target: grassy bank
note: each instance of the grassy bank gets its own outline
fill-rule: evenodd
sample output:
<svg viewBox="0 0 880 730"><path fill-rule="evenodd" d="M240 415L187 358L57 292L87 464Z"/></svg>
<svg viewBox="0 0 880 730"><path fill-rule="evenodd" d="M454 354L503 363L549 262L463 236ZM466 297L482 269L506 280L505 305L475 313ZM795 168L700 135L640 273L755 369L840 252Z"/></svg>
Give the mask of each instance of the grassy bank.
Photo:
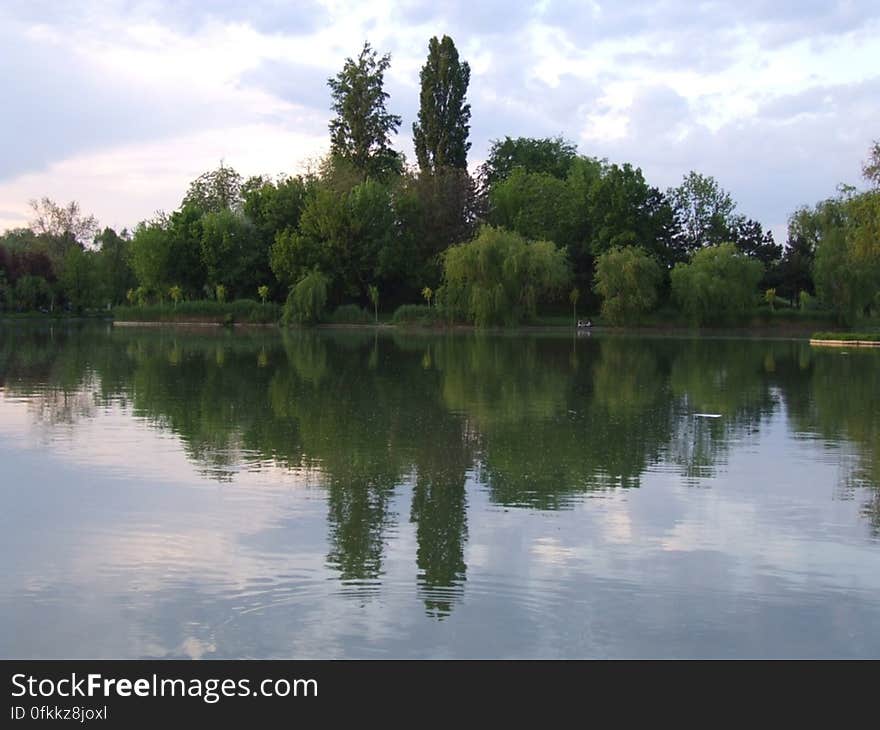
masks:
<svg viewBox="0 0 880 730"><path fill-rule="evenodd" d="M880 332L816 332L811 335L811 340L824 341L830 341L853 342L859 341L880 343Z"/></svg>
<svg viewBox="0 0 880 730"><path fill-rule="evenodd" d="M281 322L282 305L274 303L262 303L252 300L239 300L223 303L211 299L139 306L116 306L111 313L116 321L169 323L268 324ZM763 306L755 310L751 316L739 322L699 327L704 331L727 330L800 334L809 334L819 330L825 335L835 321L833 314L824 311L787 309L771 310ZM590 319L595 327L633 330L688 331L696 329L682 313L672 308L663 308L643 317L640 321L619 327L599 316L579 313L579 319ZM443 329L450 326L439 309L422 305L403 305L392 312L379 312L379 323L399 327L434 328ZM374 312L353 304L347 304L325 314L320 321L320 325L374 326ZM533 327L569 329L575 327L572 314L556 310L542 314L522 324L522 328ZM39 313L27 313L19 316L46 317ZM106 311L91 316L108 316ZM858 340L849 333L843 333L847 337Z"/></svg>
<svg viewBox="0 0 880 730"><path fill-rule="evenodd" d="M231 302L220 302L209 300L182 301L177 304L158 304L138 306L117 306L112 310L115 321L150 322L197 322L222 324L231 323L269 324L279 321L281 314L281 306L273 303L264 304L253 300L238 300Z"/></svg>

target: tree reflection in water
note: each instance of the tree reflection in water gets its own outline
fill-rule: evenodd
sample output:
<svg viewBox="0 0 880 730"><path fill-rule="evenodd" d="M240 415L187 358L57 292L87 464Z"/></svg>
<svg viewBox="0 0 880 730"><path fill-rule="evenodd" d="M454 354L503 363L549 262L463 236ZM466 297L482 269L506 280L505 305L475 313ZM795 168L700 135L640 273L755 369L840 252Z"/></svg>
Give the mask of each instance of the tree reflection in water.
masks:
<svg viewBox="0 0 880 730"><path fill-rule="evenodd" d="M465 587L469 489L482 488L492 503L509 508L556 510L570 508L589 493L639 487L647 469L675 469L690 483L712 475L725 463L733 444L757 438L772 416L782 413L795 437L849 443L857 456L840 493L865 500L864 515L880 535L880 353L813 351L805 342L776 340L639 338L618 336L579 338L503 334L385 335L354 331L228 331L143 330L19 326L0 340L0 383L6 396L29 395L36 424L48 429L86 419L116 405L179 439L189 459L208 479L233 481L238 470L270 464L316 471L327 494L328 564L349 588L367 597L382 585L384 555L392 533L403 525L394 505L397 493L410 488L409 522L415 525L417 584L428 615L444 618L461 598ZM701 412L720 416L716 419L696 418Z"/></svg>

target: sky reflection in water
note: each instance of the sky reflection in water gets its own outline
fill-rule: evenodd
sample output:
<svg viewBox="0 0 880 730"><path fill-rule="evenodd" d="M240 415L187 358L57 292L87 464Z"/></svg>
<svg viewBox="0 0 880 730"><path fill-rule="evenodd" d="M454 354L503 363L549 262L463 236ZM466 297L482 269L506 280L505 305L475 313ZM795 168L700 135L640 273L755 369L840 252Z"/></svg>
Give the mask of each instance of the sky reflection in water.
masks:
<svg viewBox="0 0 880 730"><path fill-rule="evenodd" d="M792 340L414 334L358 332L205 332L6 326L0 329L0 438L3 556L0 566L0 656L11 657L525 657L880 656L880 352L822 351Z"/></svg>

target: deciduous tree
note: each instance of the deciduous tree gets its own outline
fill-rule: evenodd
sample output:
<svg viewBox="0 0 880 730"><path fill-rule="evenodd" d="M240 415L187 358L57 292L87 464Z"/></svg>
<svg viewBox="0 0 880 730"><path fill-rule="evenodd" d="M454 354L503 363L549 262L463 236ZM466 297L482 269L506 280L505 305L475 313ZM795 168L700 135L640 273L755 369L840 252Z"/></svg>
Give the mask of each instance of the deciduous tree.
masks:
<svg viewBox="0 0 880 730"><path fill-rule="evenodd" d="M442 41L431 37L427 60L420 73L421 88L418 121L413 124L413 139L419 167L423 173L447 167L467 169L467 153L470 147L469 136L470 105L464 102L470 78L470 68L467 62L461 62L453 40L444 34Z"/></svg>
<svg viewBox="0 0 880 730"><path fill-rule="evenodd" d="M189 206L197 209L203 213L218 212L224 210L241 210L243 201L242 196L242 181L241 176L234 168L226 166L221 162L220 166L215 170L204 173L191 182L183 201L181 207Z"/></svg>
<svg viewBox="0 0 880 730"><path fill-rule="evenodd" d="M438 295L450 315L462 317L480 326L517 323L536 314L537 302L550 300L563 292L571 277L570 268L565 251L549 241L529 241L516 233L486 226L472 242L452 246L444 252L444 285Z"/></svg>
<svg viewBox="0 0 880 730"><path fill-rule="evenodd" d="M735 223L734 214L735 204L729 193L721 188L714 178L693 171L685 176L681 185L666 192L675 213L680 227L679 234L679 245L685 252L691 252L703 247L716 245L731 240L731 231Z"/></svg>
<svg viewBox="0 0 880 730"><path fill-rule="evenodd" d="M486 160L480 168L480 177L483 187L488 188L510 175L516 167L521 167L527 172L547 173L562 180L567 176L571 166L577 155L577 148L575 144L561 137L551 138L512 138L508 136L501 140L493 140Z"/></svg>
<svg viewBox="0 0 880 730"><path fill-rule="evenodd" d="M709 246L696 251L689 263L678 263L671 273L672 296L694 324L730 324L744 318L755 306L757 297L757 287L763 273L763 267L761 263L744 255L731 242L715 246Z"/></svg>
<svg viewBox="0 0 880 730"><path fill-rule="evenodd" d="M335 115L329 125L331 136L331 153L348 161L364 176L380 176L401 170L400 155L391 148L391 135L396 134L401 122L401 117L388 112L385 105L389 95L384 89L384 74L390 64L390 54L379 57L367 41L356 60L348 58L338 75L328 80L332 95Z"/></svg>
<svg viewBox="0 0 880 730"><path fill-rule="evenodd" d="M652 310L657 304L659 288L663 278L663 272L658 262L643 249L636 246L614 247L602 254L596 260L595 292L602 297L602 315L614 324L637 324L644 315Z"/></svg>

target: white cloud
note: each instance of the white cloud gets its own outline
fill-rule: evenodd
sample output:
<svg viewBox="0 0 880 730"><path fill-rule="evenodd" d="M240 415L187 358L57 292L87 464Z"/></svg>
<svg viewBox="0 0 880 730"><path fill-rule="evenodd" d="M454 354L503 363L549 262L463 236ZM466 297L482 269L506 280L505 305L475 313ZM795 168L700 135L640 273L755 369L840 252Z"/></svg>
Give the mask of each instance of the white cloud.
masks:
<svg viewBox="0 0 880 730"><path fill-rule="evenodd" d="M21 202L47 195L57 201L78 200L84 210L94 213L103 225L110 225L120 230L152 216L157 210L171 211L178 207L189 182L203 172L217 167L220 161L233 166L243 175L279 173L303 170L327 150L324 136L302 134L277 125L256 123L237 127L193 133L179 137L144 143L136 143L72 157L52 164L47 170L24 175L0 185L0 228L26 225L28 212Z"/></svg>
<svg viewBox="0 0 880 730"><path fill-rule="evenodd" d="M295 171L298 163L325 150L330 98L324 83L368 38L379 51L392 53L390 108L404 117L397 146L412 158L408 130L416 114L418 73L430 35L450 33L471 65L472 163L484 156L490 139L503 136L564 134L579 143L583 152L641 166L652 183L662 188L676 183L691 168L713 175L739 199L741 211L780 231L793 207L832 194L838 181L856 181L860 162L874 136L880 103L875 93L880 46L880 10L874 2L693 3L665 0L650 3L582 3L549 1L534 5L401 2L358 3L340 2L171 3L169 2L79 3L49 12L44 2L10 2L0 12L0 39L11 62L0 73L0 94L14 101L0 125L0 136L15 140L0 160L0 228L25 222L27 199L43 195L78 200L107 224L130 227L159 208L174 208L190 179L223 159L244 173Z"/></svg>

